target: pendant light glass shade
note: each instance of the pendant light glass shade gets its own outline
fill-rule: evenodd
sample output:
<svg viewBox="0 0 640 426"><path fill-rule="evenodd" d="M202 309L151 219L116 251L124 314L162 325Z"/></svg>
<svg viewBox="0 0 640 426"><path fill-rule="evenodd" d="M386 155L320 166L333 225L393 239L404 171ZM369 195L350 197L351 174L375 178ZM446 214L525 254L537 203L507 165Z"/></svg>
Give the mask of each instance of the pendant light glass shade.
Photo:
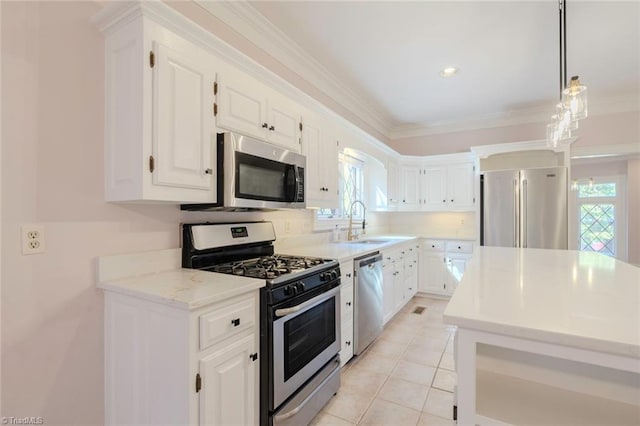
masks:
<svg viewBox="0 0 640 426"><path fill-rule="evenodd" d="M571 80L569 87L563 90L563 102L564 108L571 111L572 119L575 120L580 120L586 118L588 115L587 90L586 86L580 84L578 76L574 76Z"/></svg>

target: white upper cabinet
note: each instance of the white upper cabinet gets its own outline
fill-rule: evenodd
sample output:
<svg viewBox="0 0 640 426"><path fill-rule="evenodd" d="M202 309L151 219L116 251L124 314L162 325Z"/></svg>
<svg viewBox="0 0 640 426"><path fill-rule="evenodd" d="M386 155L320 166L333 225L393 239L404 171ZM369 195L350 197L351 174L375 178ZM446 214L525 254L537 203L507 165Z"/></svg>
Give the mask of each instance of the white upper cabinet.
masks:
<svg viewBox="0 0 640 426"><path fill-rule="evenodd" d="M339 206L338 197L338 146L339 142L329 122L309 112L303 117L302 144L303 152L307 160L307 166L305 171L306 207L329 208L335 208Z"/></svg>
<svg viewBox="0 0 640 426"><path fill-rule="evenodd" d="M399 210L410 211L420 210L420 166L404 165L400 164L400 176L401 196L398 204L399 206Z"/></svg>
<svg viewBox="0 0 640 426"><path fill-rule="evenodd" d="M207 191L212 189L213 170L212 165L212 142L215 130L212 114L214 69L208 69L206 61L202 60L199 49L184 49L177 51L156 41L154 45L155 60L153 86L153 155L155 159L156 172L152 174L154 184L184 188L192 188Z"/></svg>
<svg viewBox="0 0 640 426"><path fill-rule="evenodd" d="M453 209L462 210L473 210L475 201L474 194L474 181L475 169L473 163L469 163L453 164L448 166L447 179L447 201Z"/></svg>
<svg viewBox="0 0 640 426"><path fill-rule="evenodd" d="M445 208L447 200L447 166L430 166L425 168L422 177L422 192L423 208L427 210L440 210Z"/></svg>
<svg viewBox="0 0 640 426"><path fill-rule="evenodd" d="M475 179L475 170L473 162L446 161L440 158L438 163L431 163L427 161L425 156L425 164L420 165L404 164L400 163L398 179L394 177L390 167L389 182L389 205L391 210L395 210L392 203L394 186L399 186L399 193L397 205L397 210L404 211L474 211L476 201L474 193Z"/></svg>
<svg viewBox="0 0 640 426"><path fill-rule="evenodd" d="M106 94L105 199L109 201L206 202L214 202L216 182L214 150L215 128L213 88L216 76L216 60L204 50L149 20L139 17L117 28L113 28L106 34Z"/></svg>
<svg viewBox="0 0 640 426"><path fill-rule="evenodd" d="M228 72L223 71L219 73L216 98L217 102L217 125L222 129L237 132L276 144L296 152L300 152L300 128L302 107L288 98L241 71L230 68Z"/></svg>
<svg viewBox="0 0 640 426"><path fill-rule="evenodd" d="M397 163L393 162L389 162L387 166L387 185L388 207L389 210L397 210L399 204L400 196L400 187L399 168Z"/></svg>

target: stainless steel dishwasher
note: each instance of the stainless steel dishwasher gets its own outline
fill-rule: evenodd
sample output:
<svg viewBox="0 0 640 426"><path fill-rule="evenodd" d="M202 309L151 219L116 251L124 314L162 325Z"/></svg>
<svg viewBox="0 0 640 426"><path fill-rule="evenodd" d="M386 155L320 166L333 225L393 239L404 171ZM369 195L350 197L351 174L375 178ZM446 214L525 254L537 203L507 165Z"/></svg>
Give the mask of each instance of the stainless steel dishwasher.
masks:
<svg viewBox="0 0 640 426"><path fill-rule="evenodd" d="M354 268L356 283L355 289L354 312L354 355L362 353L367 346L371 344L382 331L383 327L383 288L382 255L378 252L374 252L358 258L354 259Z"/></svg>

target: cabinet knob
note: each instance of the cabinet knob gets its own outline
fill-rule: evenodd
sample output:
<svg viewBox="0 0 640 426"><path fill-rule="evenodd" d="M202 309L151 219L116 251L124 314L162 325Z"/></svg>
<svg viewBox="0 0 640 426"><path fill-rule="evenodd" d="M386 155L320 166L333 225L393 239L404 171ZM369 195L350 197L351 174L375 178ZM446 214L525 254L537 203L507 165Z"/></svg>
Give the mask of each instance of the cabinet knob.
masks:
<svg viewBox="0 0 640 426"><path fill-rule="evenodd" d="M262 124L262 128L266 128L264 129L268 128L268 122L267 124L266 122Z"/></svg>
<svg viewBox="0 0 640 426"><path fill-rule="evenodd" d="M458 249L461 249L461 246L458 246Z"/></svg>
<svg viewBox="0 0 640 426"><path fill-rule="evenodd" d="M231 324L235 327L239 326L240 324L240 318L236 318L231 320Z"/></svg>
<svg viewBox="0 0 640 426"><path fill-rule="evenodd" d="M432 248L435 248L435 245L432 245Z"/></svg>
<svg viewBox="0 0 640 426"><path fill-rule="evenodd" d="M443 203L446 203L446 199L443 199Z"/></svg>
<svg viewBox="0 0 640 426"><path fill-rule="evenodd" d="M347 346L350 346L351 345L351 341L347 341L345 342Z"/></svg>
<svg viewBox="0 0 640 426"><path fill-rule="evenodd" d="M249 357L251 360L255 362L258 358L258 353L253 353L255 354L250 354Z"/></svg>
<svg viewBox="0 0 640 426"><path fill-rule="evenodd" d="M407 200L403 199L403 203L407 202L405 201Z"/></svg>
<svg viewBox="0 0 640 426"><path fill-rule="evenodd" d="M213 172L211 168L207 168L206 170L205 168L205 174L207 174L211 175Z"/></svg>
<svg viewBox="0 0 640 426"><path fill-rule="evenodd" d="M454 202L454 199L451 199L451 202Z"/></svg>
<svg viewBox="0 0 640 426"><path fill-rule="evenodd" d="M270 131L275 131L275 127L273 126L271 126L267 129Z"/></svg>
<svg viewBox="0 0 640 426"><path fill-rule="evenodd" d="M351 273L347 273L346 276L347 278L351 278Z"/></svg>
<svg viewBox="0 0 640 426"><path fill-rule="evenodd" d="M347 302L346 304L347 306L351 306L352 303L351 302Z"/></svg>

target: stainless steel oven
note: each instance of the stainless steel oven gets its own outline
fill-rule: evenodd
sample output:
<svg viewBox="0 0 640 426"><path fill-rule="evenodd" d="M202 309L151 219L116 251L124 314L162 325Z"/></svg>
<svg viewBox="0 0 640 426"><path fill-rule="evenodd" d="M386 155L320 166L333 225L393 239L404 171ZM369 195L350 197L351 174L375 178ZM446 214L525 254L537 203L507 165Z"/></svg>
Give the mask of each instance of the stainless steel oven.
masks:
<svg viewBox="0 0 640 426"><path fill-rule="evenodd" d="M306 156L260 140L234 133L222 133L217 136L217 202L205 204L188 204L180 206L184 210L262 210L286 208L291 209L305 208L305 178Z"/></svg>
<svg viewBox="0 0 640 426"><path fill-rule="evenodd" d="M271 310L273 333L273 341L274 407L279 406L313 376L340 351L340 291L339 286L313 297L299 300L293 299L280 306L273 306Z"/></svg>

